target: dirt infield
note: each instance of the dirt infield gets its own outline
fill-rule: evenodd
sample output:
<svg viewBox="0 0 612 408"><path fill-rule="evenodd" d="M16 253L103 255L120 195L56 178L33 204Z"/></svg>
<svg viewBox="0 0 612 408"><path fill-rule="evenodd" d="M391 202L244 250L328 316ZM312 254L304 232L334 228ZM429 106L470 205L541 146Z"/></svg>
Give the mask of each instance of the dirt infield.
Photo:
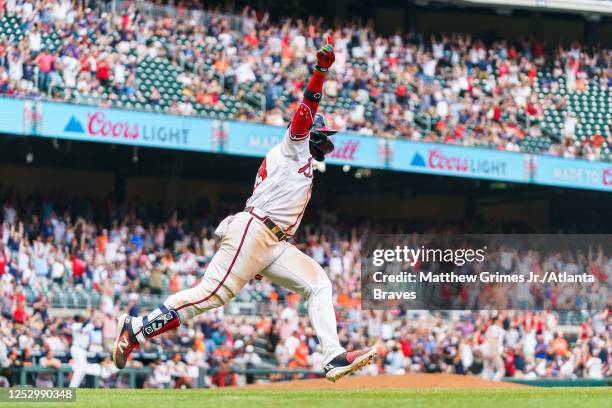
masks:
<svg viewBox="0 0 612 408"><path fill-rule="evenodd" d="M413 374L398 376L389 375L371 376L354 376L345 378L335 383L331 383L324 379L299 380L273 383L269 384L259 384L246 387L244 388L287 389L305 390L312 389L334 389L338 390L347 389L387 389L410 388L453 388L457 389L476 388L517 388L525 386L511 383L491 381L482 379L478 377L448 374Z"/></svg>

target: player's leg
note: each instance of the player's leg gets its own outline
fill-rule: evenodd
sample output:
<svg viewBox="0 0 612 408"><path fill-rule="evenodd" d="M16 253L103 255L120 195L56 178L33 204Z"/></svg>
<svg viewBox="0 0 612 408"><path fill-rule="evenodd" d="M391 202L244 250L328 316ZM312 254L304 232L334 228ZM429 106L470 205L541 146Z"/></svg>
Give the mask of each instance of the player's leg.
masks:
<svg viewBox="0 0 612 408"><path fill-rule="evenodd" d="M503 360L501 356L497 354L494 360L494 373L492 377L493 381L501 381L503 378L505 374L505 368Z"/></svg>
<svg viewBox="0 0 612 408"><path fill-rule="evenodd" d="M376 354L374 349L360 351L348 353L341 345L339 340L332 295L332 285L326 273L318 263L292 245L286 244L286 248L280 257L264 270L261 274L278 284L302 295L308 301L308 313L311 325L314 329L321 344L324 355L323 362L327 378L334 381L343 376L355 371L368 364Z"/></svg>
<svg viewBox="0 0 612 408"><path fill-rule="evenodd" d="M266 228L249 214L239 213L229 225L227 233L221 242L220 247L207 268L204 276L197 286L173 294L160 306L147 315L136 317L125 315L119 317L119 332L113 350L113 358L117 367L122 368L134 347L165 332L176 328L183 322L207 310L222 306L234 297L247 282L272 261L275 248L279 243Z"/></svg>
<svg viewBox="0 0 612 408"><path fill-rule="evenodd" d="M481 377L488 380L492 379L493 373L491 356L485 355L483 359L483 369L481 373Z"/></svg>
<svg viewBox="0 0 612 408"><path fill-rule="evenodd" d="M85 350L80 347L73 345L70 350L71 355L72 359L72 370L73 374L69 386L75 388L79 387L86 374L85 367L87 363L87 359Z"/></svg>
<svg viewBox="0 0 612 408"><path fill-rule="evenodd" d="M308 302L308 313L311 324L315 330L321 344L324 355L323 362L327 363L335 356L345 351L341 345L338 337L336 319L333 304L331 283L325 272L318 263L300 251L292 245L288 245L283 254L268 267L261 274L274 282L303 296Z"/></svg>

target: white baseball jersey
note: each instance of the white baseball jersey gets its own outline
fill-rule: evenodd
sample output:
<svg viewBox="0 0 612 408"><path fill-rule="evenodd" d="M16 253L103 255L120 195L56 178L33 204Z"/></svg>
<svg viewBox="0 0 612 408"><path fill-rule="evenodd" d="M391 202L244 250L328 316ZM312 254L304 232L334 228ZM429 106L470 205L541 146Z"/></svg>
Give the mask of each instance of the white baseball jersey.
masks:
<svg viewBox="0 0 612 408"><path fill-rule="evenodd" d="M293 235L297 229L300 223L311 195L313 178L313 172L312 159L309 148L309 137L296 138L291 135L288 128L282 142L273 147L267 154L260 167L256 177L253 194L247 201L247 207L253 207L268 216L289 235Z"/></svg>
<svg viewBox="0 0 612 408"><path fill-rule="evenodd" d="M293 234L298 227L310 198L313 178L312 158L309 151L309 135L298 139L286 134L282 141L268 152L259 169L253 193L247 202L247 206L257 208L257 213L240 212L223 220L217 229L221 240L219 248L208 265L204 276L196 286L173 294L163 303L166 308L176 310L182 323L208 310L222 306L234 297L247 283L258 275L264 276L273 282L301 295L308 303L308 314L323 350L323 365L327 364L335 357L346 351L339 342L332 295L332 285L325 271L318 263L285 240L279 241L260 220L261 216L268 216L289 234ZM157 319L165 312L159 308L148 314L149 322ZM132 328L137 332L142 328L143 317L133 319ZM136 339L141 343L146 340L141 330Z"/></svg>

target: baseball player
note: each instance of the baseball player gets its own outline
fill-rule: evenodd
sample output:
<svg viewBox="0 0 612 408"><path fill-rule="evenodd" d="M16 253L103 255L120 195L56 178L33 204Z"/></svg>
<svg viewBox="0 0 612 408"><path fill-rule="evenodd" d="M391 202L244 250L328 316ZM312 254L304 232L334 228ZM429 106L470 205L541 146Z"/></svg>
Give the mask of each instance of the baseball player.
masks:
<svg viewBox="0 0 612 408"><path fill-rule="evenodd" d="M334 145L327 136L337 133L326 126L323 115L316 113L321 99L324 79L335 58L331 35L317 52L313 73L283 140L269 151L261 164L257 174L252 195L247 201L245 210L223 220L215 232L221 238L219 250L212 259L201 282L195 287L172 294L159 308L144 316L134 317L123 314L118 319L119 332L113 347L113 360L118 368L124 368L129 355L136 346L171 329L207 310L225 305L235 296L248 281L259 276L264 276L276 283L300 294L308 301L308 316L323 349L323 367L327 379L334 381L367 365L376 354L375 348L348 352L340 345L333 305L331 282L320 265L285 239L296 233L311 195L314 172L311 160L324 161L325 155L333 151Z"/></svg>

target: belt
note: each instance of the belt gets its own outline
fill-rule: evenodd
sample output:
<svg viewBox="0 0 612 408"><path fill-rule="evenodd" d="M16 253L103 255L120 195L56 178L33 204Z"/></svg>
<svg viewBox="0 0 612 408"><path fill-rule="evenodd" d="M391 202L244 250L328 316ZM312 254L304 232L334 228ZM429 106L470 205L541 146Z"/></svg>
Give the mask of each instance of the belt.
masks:
<svg viewBox="0 0 612 408"><path fill-rule="evenodd" d="M255 213L256 209L253 207L246 207L243 212L247 212L255 217L263 223L276 237L280 241L286 240L288 236L281 227L280 227L273 221L267 216L260 216Z"/></svg>

